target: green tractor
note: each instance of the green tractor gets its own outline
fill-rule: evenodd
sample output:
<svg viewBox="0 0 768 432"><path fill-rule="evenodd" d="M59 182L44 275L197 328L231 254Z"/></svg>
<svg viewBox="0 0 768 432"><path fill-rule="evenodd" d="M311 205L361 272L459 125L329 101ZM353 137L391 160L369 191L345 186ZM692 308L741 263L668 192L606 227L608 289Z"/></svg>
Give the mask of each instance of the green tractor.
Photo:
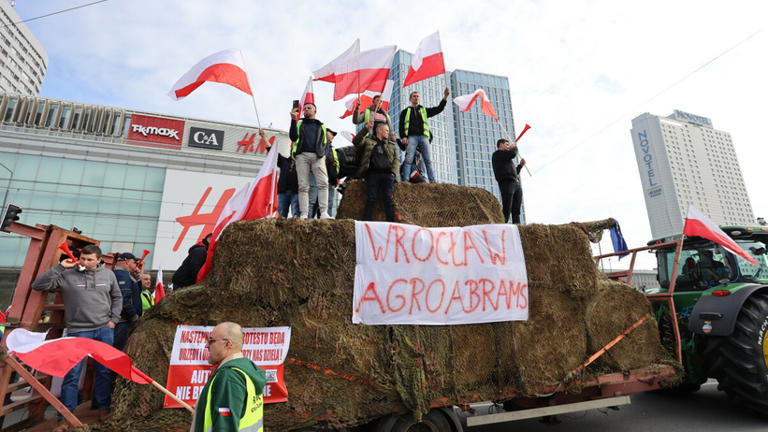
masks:
<svg viewBox="0 0 768 432"><path fill-rule="evenodd" d="M696 391L709 377L718 379L718 388L743 405L764 415L768 415L768 340L765 336L768 330L768 229L764 227L723 226L722 230L757 261L757 266L731 253L717 243L698 237L686 237L683 242L659 240L649 242L649 246L654 245L657 258L659 289L645 292L653 302L664 345L677 351L686 373L677 391ZM675 312L676 320L671 317L670 308Z"/></svg>

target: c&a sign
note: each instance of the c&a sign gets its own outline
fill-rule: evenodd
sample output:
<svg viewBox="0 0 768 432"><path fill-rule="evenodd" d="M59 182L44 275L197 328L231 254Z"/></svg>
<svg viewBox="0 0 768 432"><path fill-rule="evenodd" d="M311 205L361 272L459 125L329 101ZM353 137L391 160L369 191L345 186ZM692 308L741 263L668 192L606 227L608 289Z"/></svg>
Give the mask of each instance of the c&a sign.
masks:
<svg viewBox="0 0 768 432"><path fill-rule="evenodd" d="M217 150L222 150L224 142L224 131L194 127L190 127L188 145L192 147Z"/></svg>

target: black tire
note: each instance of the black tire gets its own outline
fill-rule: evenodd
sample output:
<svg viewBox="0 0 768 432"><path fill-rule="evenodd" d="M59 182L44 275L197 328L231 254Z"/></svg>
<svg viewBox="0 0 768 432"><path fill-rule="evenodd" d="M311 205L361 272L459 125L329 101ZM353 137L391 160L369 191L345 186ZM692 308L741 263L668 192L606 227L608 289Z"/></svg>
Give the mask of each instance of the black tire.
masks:
<svg viewBox="0 0 768 432"><path fill-rule="evenodd" d="M751 295L744 303L739 313L733 333L728 337L709 338L706 356L711 362L710 375L718 379L720 389L725 391L728 395L739 403L763 415L768 416L768 340L766 336L768 329L768 293L760 293Z"/></svg>
<svg viewBox="0 0 768 432"><path fill-rule="evenodd" d="M372 432L462 432L461 425L453 422L449 413L441 409L431 409L427 414L423 416L421 422L415 422L411 414L395 415L378 421L372 428Z"/></svg>

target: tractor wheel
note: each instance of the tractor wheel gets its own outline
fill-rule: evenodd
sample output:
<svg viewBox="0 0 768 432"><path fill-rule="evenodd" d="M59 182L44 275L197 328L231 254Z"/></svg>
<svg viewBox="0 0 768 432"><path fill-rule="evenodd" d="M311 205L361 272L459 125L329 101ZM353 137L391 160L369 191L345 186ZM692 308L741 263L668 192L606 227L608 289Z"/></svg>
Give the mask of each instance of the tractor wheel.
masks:
<svg viewBox="0 0 768 432"><path fill-rule="evenodd" d="M427 414L423 416L421 422L415 422L411 414L397 415L393 415L379 420L371 430L374 432L462 432L462 427L456 415L448 409L435 408L430 410ZM456 417L455 422L453 417Z"/></svg>
<svg viewBox="0 0 768 432"><path fill-rule="evenodd" d="M706 356L712 363L709 374L718 379L719 389L723 390L736 401L763 415L768 415L768 337L768 293L759 293L751 296L746 300L739 313L733 333L725 337L710 338Z"/></svg>

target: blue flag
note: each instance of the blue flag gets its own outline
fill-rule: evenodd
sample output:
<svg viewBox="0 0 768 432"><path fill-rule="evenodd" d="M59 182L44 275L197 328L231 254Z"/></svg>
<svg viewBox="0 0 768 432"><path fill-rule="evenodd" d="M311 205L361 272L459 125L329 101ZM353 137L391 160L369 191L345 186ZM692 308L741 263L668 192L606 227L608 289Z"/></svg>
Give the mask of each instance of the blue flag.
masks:
<svg viewBox="0 0 768 432"><path fill-rule="evenodd" d="M618 222L616 222L615 226L610 229L611 238L613 246L615 252L619 252L628 250L627 244L623 236ZM629 254L624 254L619 256L619 260L620 259L628 255Z"/></svg>

